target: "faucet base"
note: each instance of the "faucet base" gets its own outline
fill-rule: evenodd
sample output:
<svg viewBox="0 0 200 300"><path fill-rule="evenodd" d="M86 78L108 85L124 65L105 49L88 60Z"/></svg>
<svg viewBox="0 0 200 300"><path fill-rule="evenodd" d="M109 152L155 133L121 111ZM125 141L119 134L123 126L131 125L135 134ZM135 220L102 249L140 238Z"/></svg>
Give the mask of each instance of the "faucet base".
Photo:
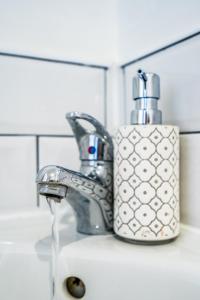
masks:
<svg viewBox="0 0 200 300"><path fill-rule="evenodd" d="M78 192L73 190L69 188L68 190L68 194L66 198L67 202L71 205L76 215L77 225L77 232L90 235L103 235L109 232L112 232L112 228L108 228L108 227L104 221L104 219L102 215L102 211L99 205L96 201L90 201Z"/></svg>
<svg viewBox="0 0 200 300"><path fill-rule="evenodd" d="M86 227L84 228L83 226L77 225L77 232L78 232L82 234L91 235L103 235L110 234L114 231L111 229L107 229L98 227L98 225L95 227Z"/></svg>

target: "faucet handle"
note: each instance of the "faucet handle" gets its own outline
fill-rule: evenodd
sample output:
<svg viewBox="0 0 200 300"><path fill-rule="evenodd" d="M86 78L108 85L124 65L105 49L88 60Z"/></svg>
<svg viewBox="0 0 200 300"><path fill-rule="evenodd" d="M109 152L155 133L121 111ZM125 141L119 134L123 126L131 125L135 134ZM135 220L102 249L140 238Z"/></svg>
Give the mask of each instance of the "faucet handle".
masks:
<svg viewBox="0 0 200 300"><path fill-rule="evenodd" d="M82 119L81 116L83 114L76 112L70 112L66 114L66 118L70 125L77 141L79 144L80 139L86 134L87 134L87 130L78 122L77 123L77 119Z"/></svg>
<svg viewBox="0 0 200 300"><path fill-rule="evenodd" d="M97 120L93 117L89 115L84 113L74 112L70 112L66 114L66 118L70 125L74 134L79 147L80 155L80 160L94 160L113 161L113 146L112 139L110 135L102 124ZM94 126L94 130L90 131L83 127L77 120L84 120L88 122Z"/></svg>

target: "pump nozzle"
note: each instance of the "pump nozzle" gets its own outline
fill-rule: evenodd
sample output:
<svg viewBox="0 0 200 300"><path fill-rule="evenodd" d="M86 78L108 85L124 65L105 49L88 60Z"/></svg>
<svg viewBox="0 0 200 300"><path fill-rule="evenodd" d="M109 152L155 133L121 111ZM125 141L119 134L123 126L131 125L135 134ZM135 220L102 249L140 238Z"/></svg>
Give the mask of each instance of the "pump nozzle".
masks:
<svg viewBox="0 0 200 300"><path fill-rule="evenodd" d="M157 107L157 102L160 97L160 79L158 75L153 73L147 73L140 69L137 72L137 76L133 78L133 98L135 101L135 108L132 112L131 117L131 124L158 124L162 123L162 113Z"/></svg>
<svg viewBox="0 0 200 300"><path fill-rule="evenodd" d="M145 72L140 69L139 69L137 73L139 78L140 78L146 82L147 81L147 77Z"/></svg>

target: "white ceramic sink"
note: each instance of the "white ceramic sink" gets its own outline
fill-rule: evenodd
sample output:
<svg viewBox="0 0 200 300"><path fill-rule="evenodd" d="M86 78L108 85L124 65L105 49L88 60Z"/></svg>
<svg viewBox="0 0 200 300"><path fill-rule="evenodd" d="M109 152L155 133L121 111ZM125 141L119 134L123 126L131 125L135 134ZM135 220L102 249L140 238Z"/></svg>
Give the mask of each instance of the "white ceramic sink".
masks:
<svg viewBox="0 0 200 300"><path fill-rule="evenodd" d="M142 246L125 243L118 240L112 235L104 236L79 236L80 240L72 242L62 248L59 259L59 273L60 291L59 300L75 299L68 295L65 288L62 284L68 276L75 276L80 278L85 283L86 289L86 295L81 299L90 300L200 300L200 231L196 229L186 226L182 226L181 234L179 238L170 244L158 246Z"/></svg>
<svg viewBox="0 0 200 300"><path fill-rule="evenodd" d="M159 246L141 246L129 244L119 241L113 235L101 236L85 236L76 233L74 216L67 206L68 213L62 216L59 228L61 247L59 256L57 290L59 295L56 300L73 300L64 287L63 283L68 276L76 276L84 281L86 288L86 293L82 300L200 300L200 231L191 227L182 226L181 235L176 241L170 244ZM50 216L47 212L21 216L15 216L0 218L0 279L1 283L0 294L0 299L7 300L22 300L26 299L33 300L50 300L50 272L51 267L50 259L51 227ZM62 212L64 208L60 207Z"/></svg>
<svg viewBox="0 0 200 300"><path fill-rule="evenodd" d="M39 212L15 214L2 216L0 218L0 300L40 300L38 299L46 300L50 300L50 283L49 279L50 265L50 248L45 242L46 237L50 235L51 231L51 226L49 213L41 213Z"/></svg>

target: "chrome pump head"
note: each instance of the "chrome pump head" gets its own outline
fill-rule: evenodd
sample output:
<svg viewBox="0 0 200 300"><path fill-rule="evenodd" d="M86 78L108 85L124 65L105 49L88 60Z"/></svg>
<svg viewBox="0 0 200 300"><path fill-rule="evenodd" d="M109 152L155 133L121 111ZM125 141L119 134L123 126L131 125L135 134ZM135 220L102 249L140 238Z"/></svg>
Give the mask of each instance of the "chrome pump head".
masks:
<svg viewBox="0 0 200 300"><path fill-rule="evenodd" d="M137 76L133 78L133 98L135 101L135 108L131 114L131 124L136 125L136 124L140 125L151 124L162 124L162 111L158 110L157 103L160 97L160 79L158 75L153 73L145 73L143 70L139 69L137 73Z"/></svg>

